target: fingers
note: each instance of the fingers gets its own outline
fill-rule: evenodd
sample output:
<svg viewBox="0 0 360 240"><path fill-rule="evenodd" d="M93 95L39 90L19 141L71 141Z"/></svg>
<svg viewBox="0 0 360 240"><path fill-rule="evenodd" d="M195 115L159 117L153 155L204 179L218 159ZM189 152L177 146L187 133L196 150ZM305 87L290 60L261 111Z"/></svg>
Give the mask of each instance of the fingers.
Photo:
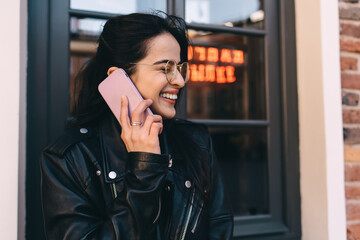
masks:
<svg viewBox="0 0 360 240"><path fill-rule="evenodd" d="M125 144L128 152L135 151L140 151L156 153L160 154L161 153L158 134L161 134L163 127L162 117L159 115L148 115L144 122L144 117L145 111L152 103L151 99L141 101L139 105L135 108L131 115L133 117L131 122L128 115L129 110L127 97L122 96L120 117L120 121L122 129L121 137ZM131 123L142 122L142 125L131 125Z"/></svg>
<svg viewBox="0 0 360 240"><path fill-rule="evenodd" d="M129 130L130 126L130 120L128 114L128 100L126 96L122 96L121 99L121 104L120 119L120 123L123 129L125 130Z"/></svg>
<svg viewBox="0 0 360 240"><path fill-rule="evenodd" d="M153 116L148 116L143 126L143 134L146 135L158 136L162 131L163 126L162 117L159 115L151 115Z"/></svg>
<svg viewBox="0 0 360 240"><path fill-rule="evenodd" d="M163 124L158 122L154 122L151 126L150 131L150 136L155 137L156 137L160 134L161 134L163 128Z"/></svg>
<svg viewBox="0 0 360 240"><path fill-rule="evenodd" d="M132 117L132 122L142 122L144 118L144 113L146 109L147 108L152 104L152 100L150 99L145 99L147 100L142 100L138 105L133 111L131 115Z"/></svg>

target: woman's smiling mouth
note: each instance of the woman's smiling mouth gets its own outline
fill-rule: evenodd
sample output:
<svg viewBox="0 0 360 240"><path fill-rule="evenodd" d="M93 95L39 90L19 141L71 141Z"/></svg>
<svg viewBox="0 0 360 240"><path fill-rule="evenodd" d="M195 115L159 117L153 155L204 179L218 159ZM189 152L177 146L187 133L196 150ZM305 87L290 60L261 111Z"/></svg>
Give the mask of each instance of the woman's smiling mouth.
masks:
<svg viewBox="0 0 360 240"><path fill-rule="evenodd" d="M160 97L161 97L166 101L170 103L175 104L175 103L178 98L177 93L178 95L178 91L166 91L168 92L164 92L160 93Z"/></svg>

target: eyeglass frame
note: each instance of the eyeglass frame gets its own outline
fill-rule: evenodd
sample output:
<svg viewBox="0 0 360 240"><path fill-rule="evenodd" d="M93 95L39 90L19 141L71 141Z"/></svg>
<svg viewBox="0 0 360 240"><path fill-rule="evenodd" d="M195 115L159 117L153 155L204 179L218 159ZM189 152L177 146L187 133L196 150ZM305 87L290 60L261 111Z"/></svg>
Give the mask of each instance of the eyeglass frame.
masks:
<svg viewBox="0 0 360 240"><path fill-rule="evenodd" d="M165 69L169 63L170 62L171 62L175 63L176 67L175 73L172 80L169 80L168 77L168 73L164 73L168 82L171 84L173 84L172 83L176 77L177 72L180 72L180 75L181 73L182 68L184 64L187 64L187 72L186 79L181 75L181 76L184 80L185 85L189 80L190 76L189 75L190 71L189 64L188 62L184 62L180 64L176 64L176 61L172 59L170 59L165 62L161 62L152 64L142 63L130 63L128 64L135 65L140 65L153 66L165 63Z"/></svg>

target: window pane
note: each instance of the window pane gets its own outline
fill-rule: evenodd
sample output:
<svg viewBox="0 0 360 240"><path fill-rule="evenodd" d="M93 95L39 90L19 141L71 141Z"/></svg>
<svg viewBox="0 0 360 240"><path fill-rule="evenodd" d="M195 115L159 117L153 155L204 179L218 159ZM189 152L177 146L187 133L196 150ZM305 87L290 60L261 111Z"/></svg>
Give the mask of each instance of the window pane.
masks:
<svg viewBox="0 0 360 240"><path fill-rule="evenodd" d="M234 215L239 216L263 214L269 213L268 193L267 152L267 139L266 128L235 128L228 127L224 128L209 128L212 136L214 148L220 167L223 177L225 186L229 194Z"/></svg>
<svg viewBox="0 0 360 240"><path fill-rule="evenodd" d="M126 14L136 12L147 12L151 11L156 10L166 11L166 0L70 0L70 7L73 9L101 12L120 14Z"/></svg>
<svg viewBox="0 0 360 240"><path fill-rule="evenodd" d="M97 41L98 37L102 30L103 25L105 24L106 20L102 20L89 18L81 18L71 17L70 22L70 85L69 83L70 91L70 108L73 107L73 104L78 93L75 93L74 88L74 79L77 74L83 65L96 53L97 45ZM71 111L74 109L70 109Z"/></svg>
<svg viewBox="0 0 360 240"><path fill-rule="evenodd" d="M188 56L190 64L190 80L187 86L187 110L188 118L199 119L266 119L266 98L264 64L264 39L259 37L250 37L231 34L221 33L202 32L190 30L189 34L192 44L189 48L189 52Z"/></svg>
<svg viewBox="0 0 360 240"><path fill-rule="evenodd" d="M264 29L264 0L224 0L220 1L216 0L185 0L185 17L187 22L192 23L217 24L225 25L231 27L242 27L260 29Z"/></svg>
<svg viewBox="0 0 360 240"><path fill-rule="evenodd" d="M71 39L91 40L91 41L95 42L100 34L106 21L106 20L102 19L84 18L71 17L70 20L70 31Z"/></svg>

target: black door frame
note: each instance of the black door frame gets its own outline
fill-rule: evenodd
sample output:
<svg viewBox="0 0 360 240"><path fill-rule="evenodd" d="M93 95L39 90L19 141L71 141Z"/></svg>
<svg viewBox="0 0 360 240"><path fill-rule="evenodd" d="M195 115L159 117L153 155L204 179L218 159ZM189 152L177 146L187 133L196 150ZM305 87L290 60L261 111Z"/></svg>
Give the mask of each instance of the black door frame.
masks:
<svg viewBox="0 0 360 240"><path fill-rule="evenodd" d="M41 151L49 142L54 141L57 136L59 136L64 129L65 120L68 113L68 94L69 85L68 81L69 65L69 61L68 56L69 46L68 42L69 34L63 34L69 32L68 11L70 1L42 0L36 1L28 1L28 60L27 83L27 110L26 163L26 218L25 235L26 239L45 239L43 231L43 220L41 208L40 183L40 169L39 162Z"/></svg>

